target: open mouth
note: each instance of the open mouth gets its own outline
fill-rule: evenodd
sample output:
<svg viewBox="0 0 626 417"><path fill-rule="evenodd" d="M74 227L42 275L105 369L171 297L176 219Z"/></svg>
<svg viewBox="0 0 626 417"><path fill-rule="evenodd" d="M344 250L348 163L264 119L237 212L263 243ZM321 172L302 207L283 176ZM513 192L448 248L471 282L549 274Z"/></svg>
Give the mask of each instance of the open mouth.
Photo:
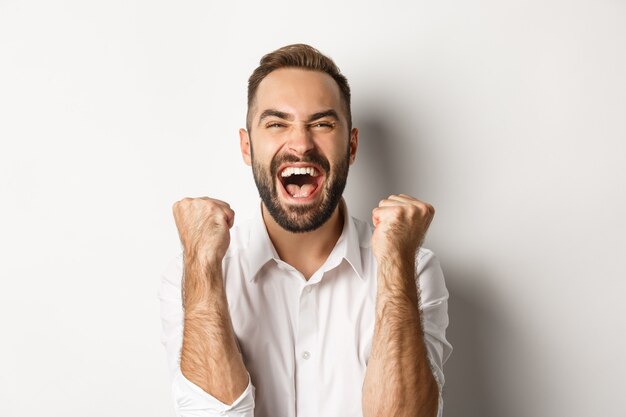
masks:
<svg viewBox="0 0 626 417"><path fill-rule="evenodd" d="M310 200L318 193L324 180L324 176L320 168L310 165L290 165L280 169L278 173L278 179L281 184L285 194L289 198L298 200L302 202Z"/></svg>

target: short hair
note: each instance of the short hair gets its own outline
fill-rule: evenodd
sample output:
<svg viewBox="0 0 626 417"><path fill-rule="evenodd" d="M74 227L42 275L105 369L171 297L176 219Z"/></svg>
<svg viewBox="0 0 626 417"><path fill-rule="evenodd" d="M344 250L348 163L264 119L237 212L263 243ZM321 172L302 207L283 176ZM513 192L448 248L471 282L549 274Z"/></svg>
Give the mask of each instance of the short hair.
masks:
<svg viewBox="0 0 626 417"><path fill-rule="evenodd" d="M338 85L346 114L349 133L352 125L350 101L350 88L347 79L341 72L333 60L326 56L316 49L306 44L291 44L278 49L263 56L260 61L260 65L254 70L248 81L248 88L247 113L246 122L248 131L250 131L251 125L251 111L256 97L256 93L259 85L264 78L272 72L281 68L299 68L308 70L324 72L332 77Z"/></svg>

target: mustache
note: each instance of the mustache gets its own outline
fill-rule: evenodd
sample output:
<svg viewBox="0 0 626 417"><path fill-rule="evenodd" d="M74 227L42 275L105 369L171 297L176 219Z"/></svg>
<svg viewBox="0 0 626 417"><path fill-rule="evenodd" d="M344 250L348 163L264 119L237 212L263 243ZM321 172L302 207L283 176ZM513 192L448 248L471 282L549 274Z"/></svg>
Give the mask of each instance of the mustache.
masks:
<svg viewBox="0 0 626 417"><path fill-rule="evenodd" d="M275 177L279 168L282 164L289 163L309 163L314 164L322 168L327 175L330 170L330 165L329 160L317 153L310 153L300 158L294 155L290 154L284 154L276 156L272 161L270 166L270 170L273 178Z"/></svg>

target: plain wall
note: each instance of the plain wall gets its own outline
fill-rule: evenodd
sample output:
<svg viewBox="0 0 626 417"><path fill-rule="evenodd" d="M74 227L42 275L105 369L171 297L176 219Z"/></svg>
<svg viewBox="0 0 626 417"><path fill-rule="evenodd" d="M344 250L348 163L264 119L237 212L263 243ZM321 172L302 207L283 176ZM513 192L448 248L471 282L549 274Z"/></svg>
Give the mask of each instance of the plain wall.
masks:
<svg viewBox="0 0 626 417"><path fill-rule="evenodd" d="M446 366L446 417L626 416L623 388L626 345L626 261L626 2L616 0L311 2L105 1L1 1L0 6L0 324L0 416L173 416L164 350L160 343L158 284L167 261L181 250L170 207L182 197L207 195L230 202L239 220L249 217L258 197L250 169L242 163L236 130L245 124L246 80L263 54L288 43L307 42L333 57L352 83L354 124L360 128L360 147L345 195L353 214L367 221L378 200L392 193L408 193L434 205L437 211L424 245L439 254L451 296L449 338L455 349Z"/></svg>

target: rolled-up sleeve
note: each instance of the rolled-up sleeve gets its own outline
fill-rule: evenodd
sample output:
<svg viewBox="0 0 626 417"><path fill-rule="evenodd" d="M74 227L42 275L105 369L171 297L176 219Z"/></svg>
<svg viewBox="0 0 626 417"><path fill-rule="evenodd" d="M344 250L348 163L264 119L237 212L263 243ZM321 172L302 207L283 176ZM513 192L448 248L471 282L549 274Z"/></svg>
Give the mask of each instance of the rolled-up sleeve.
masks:
<svg viewBox="0 0 626 417"><path fill-rule="evenodd" d="M171 390L177 417L215 417L219 416L254 417L255 389L248 374L248 385L242 394L230 405L224 403L215 398L187 379L180 370L180 350L182 345L183 325L183 314L181 292L182 268L182 253L170 261L162 274L159 295L161 314L162 331L161 340L166 350L168 366L171 382Z"/></svg>
<svg viewBox="0 0 626 417"><path fill-rule="evenodd" d="M446 330L449 324L448 313L448 302L449 294L446 287L442 269L439 260L432 251L424 248L417 253L416 265L418 285L420 292L420 303L425 343L430 364L434 376L439 387L439 399L438 416L441 417L443 412L443 399L442 392L445 381L443 370L443 366L452 352L452 347L446 338Z"/></svg>
<svg viewBox="0 0 626 417"><path fill-rule="evenodd" d="M254 417L254 399L255 389L249 378L248 385L242 394L230 405L225 404L209 394L190 381L179 371L177 371L172 384L172 390L176 412L179 417L207 417L220 416L243 417Z"/></svg>

